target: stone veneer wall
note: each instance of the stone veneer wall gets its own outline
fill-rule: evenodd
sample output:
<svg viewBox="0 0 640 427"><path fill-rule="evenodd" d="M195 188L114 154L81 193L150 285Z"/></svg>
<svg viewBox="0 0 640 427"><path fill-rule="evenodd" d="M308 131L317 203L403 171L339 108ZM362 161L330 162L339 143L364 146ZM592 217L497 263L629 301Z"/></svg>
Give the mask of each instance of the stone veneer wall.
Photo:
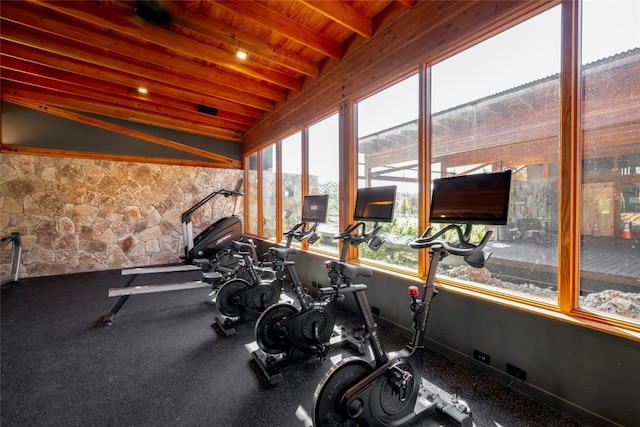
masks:
<svg viewBox="0 0 640 427"><path fill-rule="evenodd" d="M0 236L7 236L14 232L21 232L23 250L19 277L33 277L178 262L184 248L181 214L212 192L225 188L232 188L243 175L241 170L106 161L4 154L0 156ZM192 217L195 235L219 218L231 215L235 207L235 198L216 197L196 211ZM9 272L10 246L2 245L2 276ZM238 200L238 215L243 215L243 199Z"/></svg>

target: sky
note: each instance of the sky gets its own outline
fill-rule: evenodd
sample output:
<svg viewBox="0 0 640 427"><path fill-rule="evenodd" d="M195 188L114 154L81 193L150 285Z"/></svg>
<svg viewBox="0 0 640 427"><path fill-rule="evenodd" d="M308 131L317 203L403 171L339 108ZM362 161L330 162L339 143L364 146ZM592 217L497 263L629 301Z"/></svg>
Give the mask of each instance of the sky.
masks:
<svg viewBox="0 0 640 427"><path fill-rule="evenodd" d="M557 6L493 37L432 66L432 91L431 108L434 113L559 73L560 69L560 6ZM588 63L640 46L640 0L584 0L583 17L583 44L582 57L583 63ZM418 118L418 79L415 75L359 102L358 107L358 136L362 137ZM337 174L338 165L333 162L322 162L317 152L312 163L319 166L314 173L332 178ZM335 140L334 126L321 125L315 127L315 138L327 141ZM328 132L324 138L322 132Z"/></svg>
<svg viewBox="0 0 640 427"><path fill-rule="evenodd" d="M560 7L558 6L437 64L432 66L432 112L437 112L555 74L560 72ZM583 63L588 63L640 46L640 0L586 0L583 12L583 46L582 55ZM418 114L417 76L360 102L358 106L359 117L365 119L358 122L358 135L363 136L416 119Z"/></svg>

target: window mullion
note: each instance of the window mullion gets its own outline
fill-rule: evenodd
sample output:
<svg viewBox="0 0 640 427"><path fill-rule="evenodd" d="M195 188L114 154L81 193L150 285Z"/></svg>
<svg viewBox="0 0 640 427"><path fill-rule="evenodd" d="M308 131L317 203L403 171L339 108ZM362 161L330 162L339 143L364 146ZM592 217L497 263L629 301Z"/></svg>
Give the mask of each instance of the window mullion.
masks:
<svg viewBox="0 0 640 427"><path fill-rule="evenodd" d="M431 152L429 148L431 145L430 94L431 68L422 64L419 71L419 80L418 139L418 182L422 184L419 186L418 203L418 226L419 234L423 232L429 224L429 220L431 189ZM426 277L428 266L428 251L421 250L418 254L418 273L419 277Z"/></svg>
<svg viewBox="0 0 640 427"><path fill-rule="evenodd" d="M283 189L282 168L282 140L278 140L276 144L276 150L275 154L276 158L276 174L275 178L276 190L275 196L276 210L275 217L276 221L275 236L275 241L279 243L282 239L283 229L282 221L283 215L283 207L282 198L283 194L282 187Z"/></svg>
<svg viewBox="0 0 640 427"><path fill-rule="evenodd" d="M577 306L579 290L580 248L580 188L581 166L580 131L581 118L580 63L580 6L578 1L564 0L562 4L562 39L560 107L560 169L559 192L558 263L558 302L561 312L571 312Z"/></svg>

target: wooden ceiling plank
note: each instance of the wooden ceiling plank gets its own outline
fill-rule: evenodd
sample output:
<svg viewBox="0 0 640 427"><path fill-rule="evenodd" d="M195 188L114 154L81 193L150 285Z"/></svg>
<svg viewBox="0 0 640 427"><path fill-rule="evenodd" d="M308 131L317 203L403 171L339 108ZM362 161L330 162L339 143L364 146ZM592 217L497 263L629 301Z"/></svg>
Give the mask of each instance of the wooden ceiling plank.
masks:
<svg viewBox="0 0 640 427"><path fill-rule="evenodd" d="M132 90L137 77L140 81L140 86L144 84L150 93L162 95L168 98L185 100L195 104L215 107L220 111L227 111L233 114L253 119L260 119L263 111L224 99L194 91L198 88L194 83L192 91L186 87L182 88L161 82L150 82L146 79L142 80L140 77L96 65L81 62L70 58L66 58L56 54L48 53L26 46L21 46L7 40L0 40L0 53L5 66L11 66L16 60L20 63L12 66L16 69L23 67L29 69L34 67L55 70L70 79L75 75L80 76L85 76L110 83L128 87ZM50 72L41 73L49 76Z"/></svg>
<svg viewBox="0 0 640 427"><path fill-rule="evenodd" d="M234 168L241 168L241 162L227 157L163 138L130 129L80 114L49 106L20 99L12 99L10 102L29 108L90 125L119 133L174 149L196 155L201 157L215 160Z"/></svg>
<svg viewBox="0 0 640 427"><path fill-rule="evenodd" d="M182 55L190 56L231 70L256 79L269 82L287 89L298 91L300 87L299 79L275 70L264 70L259 64L253 64L249 58L242 60L236 57L236 55L187 37L184 37L155 25L144 21L135 15L129 16L124 16L107 7L92 2L29 0L32 2L51 10L68 15L93 25L98 25L115 32L129 36L145 42L164 47Z"/></svg>
<svg viewBox="0 0 640 427"><path fill-rule="evenodd" d="M27 74L16 70L6 69L4 62L1 66L3 71L1 79L26 85L38 87L53 92L59 92L61 96L73 95L105 102L119 107L135 109L153 114L158 114L179 121L201 123L205 125L241 132L245 131L251 123L240 123L228 121L223 118L198 112L195 106L189 103L175 101L169 106L160 99L154 101L153 97L140 95L132 96L123 88L97 83L88 87L81 82L73 83L48 77Z"/></svg>
<svg viewBox="0 0 640 427"><path fill-rule="evenodd" d="M319 68L318 64L295 55L289 51L278 46L269 44L262 39L241 31L223 23L215 21L201 14L188 11L182 6L182 2L168 1L160 1L161 8L166 11L172 16L171 25L196 32L206 37L217 40L229 46L259 57L308 76L316 78L319 74Z"/></svg>
<svg viewBox="0 0 640 427"><path fill-rule="evenodd" d="M162 95L155 91L146 95L133 92L128 85L124 86L82 75L73 74L65 71L22 60L2 54L2 60L0 66L3 70L2 78L13 81L44 87L56 87L57 89L84 96L90 96L95 90L97 95L102 94L102 99L108 100L116 96L124 102L135 100L139 102L160 105L163 109L170 108L169 115L174 111L181 111L185 114L194 115L199 115L197 105L186 99L173 98ZM245 128L255 123L252 118L219 110L215 117L220 120L220 127L231 128L224 123L228 122L241 125ZM82 88L74 91L74 87Z"/></svg>
<svg viewBox="0 0 640 427"><path fill-rule="evenodd" d="M46 14L29 6L28 2L10 2L0 8L0 13L3 21L0 37L37 48L91 63L99 61L100 65L141 76L146 76L152 73L158 76L158 80L169 83L175 80L178 73L204 80L197 83L201 88L206 87L207 81L213 81L238 92L242 92L243 97L238 96L239 102L258 107L261 103L257 96L276 101L283 101L287 98L283 90L214 66L206 66L200 62L181 57L156 47L142 45L120 37L111 36L107 37L98 30L74 26L50 13ZM264 111L271 111L271 107Z"/></svg>
<svg viewBox="0 0 640 427"><path fill-rule="evenodd" d="M71 110L94 114L161 127L233 141L241 141L241 135L237 132L191 122L178 121L161 115L149 113L135 109L103 103L99 104L92 100L69 94L62 96L54 91L41 89L31 89L23 87L14 90L11 85L3 81L2 99L14 103L21 99L27 99L33 102Z"/></svg>
<svg viewBox="0 0 640 427"><path fill-rule="evenodd" d="M21 45L25 45L38 50L45 49L49 52L89 64L94 64L131 75L135 77L131 82L152 81L168 84L176 83L176 72L180 72L185 68L191 67L190 72L194 74L206 74L206 70L196 71L201 65L190 61L181 61L178 57L169 63L176 69L170 70L139 62L124 56L137 54L146 58L154 56L152 50L143 50L124 44L112 49L113 54L106 53L90 46L50 35L46 35L30 29L16 23L3 20L0 38ZM197 92L209 91L224 99L266 111L272 111L274 107L273 103L260 95L277 96L279 101L285 99L283 92L272 92L266 93L258 88L254 94L228 86L224 77L216 80L226 83L222 89L218 83L212 83L185 75L180 77L180 84L187 89ZM243 82L234 78L235 83L242 87ZM211 75L216 74L212 69ZM159 58L164 57L160 53Z"/></svg>
<svg viewBox="0 0 640 427"><path fill-rule="evenodd" d="M297 42L309 48L322 54L338 60L342 59L343 54L341 45L337 42L328 38L321 34L309 28L303 26L299 23L284 16L271 9L256 2L243 1L213 0L208 0L213 4L240 16L279 34Z"/></svg>
<svg viewBox="0 0 640 427"><path fill-rule="evenodd" d="M373 28L371 20L359 13L347 3L342 1L310 0L298 0L303 4L317 12L347 28L369 40L373 34Z"/></svg>

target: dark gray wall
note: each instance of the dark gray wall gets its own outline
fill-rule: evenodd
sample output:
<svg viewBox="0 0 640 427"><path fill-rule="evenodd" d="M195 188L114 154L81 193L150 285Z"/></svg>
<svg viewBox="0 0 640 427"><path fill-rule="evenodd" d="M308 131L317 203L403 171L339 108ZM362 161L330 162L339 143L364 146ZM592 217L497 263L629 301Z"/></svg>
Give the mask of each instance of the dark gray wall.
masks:
<svg viewBox="0 0 640 427"><path fill-rule="evenodd" d="M19 146L93 152L100 153L201 161L211 161L206 158L145 141L126 135L93 126L3 101L1 111L1 119L2 143ZM242 148L240 143L180 132L137 123L97 116L87 115L94 118L133 130L149 134L237 160L241 160Z"/></svg>
<svg viewBox="0 0 640 427"><path fill-rule="evenodd" d="M515 381L512 386L531 396L593 425L640 425L640 406L637 401L640 394L640 343L512 308L441 290L432 304L427 333L428 345L452 358L456 359L506 383L511 382L511 377L505 373L507 362L526 371L526 382ZM410 317L407 287L415 283L376 271L373 277L362 281L368 285L367 296L370 304L380 310L379 322L410 336ZM323 285L328 284L324 262L327 258L308 252L301 252L295 256L296 269L303 283L309 286L314 281ZM473 359L474 348L492 357L488 367ZM355 306L348 297L345 304L355 311ZM262 241L259 253L264 253L266 246Z"/></svg>

